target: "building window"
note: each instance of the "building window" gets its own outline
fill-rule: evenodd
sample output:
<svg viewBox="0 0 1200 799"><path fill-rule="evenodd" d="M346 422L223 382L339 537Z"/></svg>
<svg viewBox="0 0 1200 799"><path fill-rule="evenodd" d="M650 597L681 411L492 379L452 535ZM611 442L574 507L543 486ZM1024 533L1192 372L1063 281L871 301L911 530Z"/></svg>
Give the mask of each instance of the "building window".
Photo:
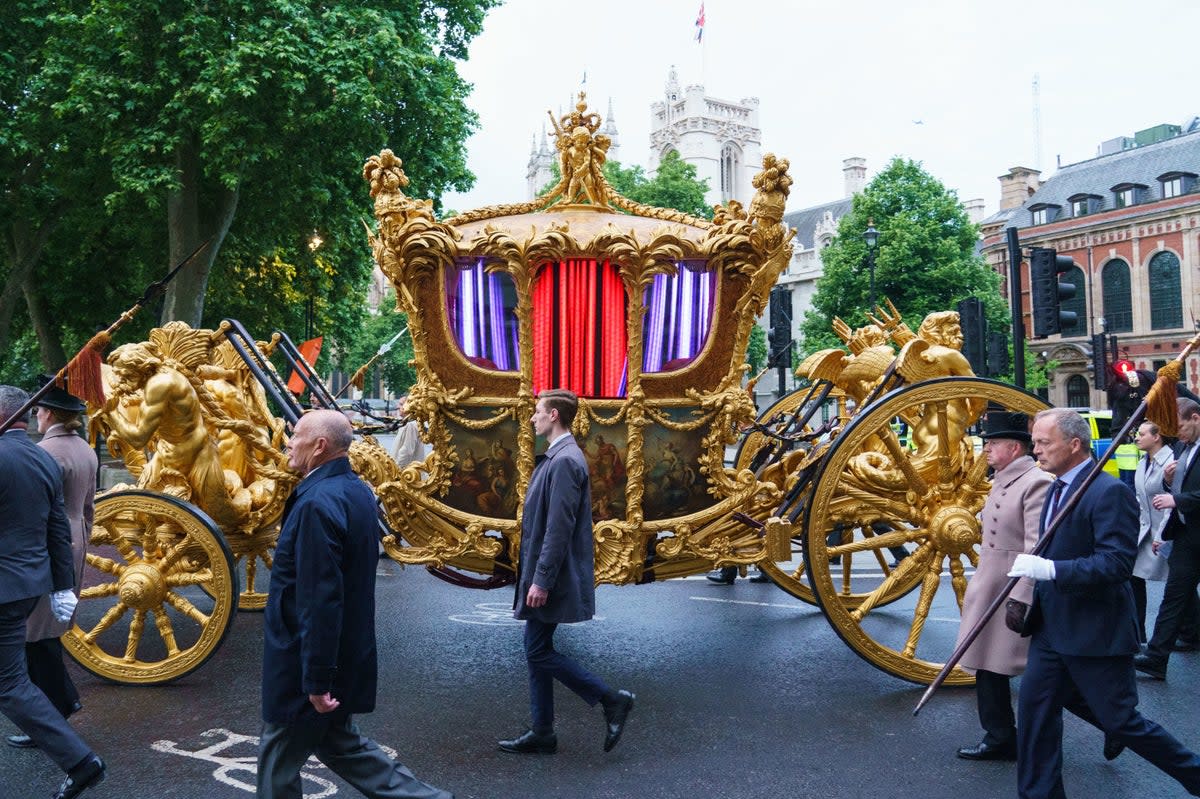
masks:
<svg viewBox="0 0 1200 799"><path fill-rule="evenodd" d="M1086 408L1090 406L1090 389L1087 380L1082 375L1076 374L1067 379L1067 406L1074 408Z"/></svg>
<svg viewBox="0 0 1200 799"><path fill-rule="evenodd" d="M1075 295L1071 299L1062 301L1060 305L1062 311L1075 311L1078 321L1073 328L1065 328L1062 334L1065 337L1084 336L1088 335L1088 319L1086 299L1087 294L1084 275L1081 269L1077 266L1062 274L1061 282L1068 283L1075 287Z"/></svg>
<svg viewBox="0 0 1200 799"><path fill-rule="evenodd" d="M720 170L720 186L722 202L727 202L732 199L740 199L736 196L737 186L737 178L740 171L740 151L734 144L725 144L721 151Z"/></svg>
<svg viewBox="0 0 1200 799"><path fill-rule="evenodd" d="M1123 189L1114 193L1116 208L1123 208L1131 206L1136 203L1135 194L1135 189L1131 187Z"/></svg>
<svg viewBox="0 0 1200 799"><path fill-rule="evenodd" d="M1036 226L1046 224L1048 221L1048 208L1041 208L1032 212L1032 225Z"/></svg>
<svg viewBox="0 0 1200 799"><path fill-rule="evenodd" d="M1164 251L1156 254L1151 258L1148 268L1151 317L1151 330L1180 328L1183 324L1179 259L1171 252Z"/></svg>
<svg viewBox="0 0 1200 799"><path fill-rule="evenodd" d="M1124 260L1116 259L1107 263L1102 269L1102 283L1103 313L1106 324L1106 330L1111 333L1129 332L1133 331L1130 273L1128 264Z"/></svg>
<svg viewBox="0 0 1200 799"><path fill-rule="evenodd" d="M1178 196L1182 193L1182 177L1175 177L1170 179L1162 181L1163 195L1163 199L1172 198Z"/></svg>
<svg viewBox="0 0 1200 799"><path fill-rule="evenodd" d="M1072 215L1076 217L1085 216L1088 212L1088 202L1086 198L1071 201L1071 205Z"/></svg>

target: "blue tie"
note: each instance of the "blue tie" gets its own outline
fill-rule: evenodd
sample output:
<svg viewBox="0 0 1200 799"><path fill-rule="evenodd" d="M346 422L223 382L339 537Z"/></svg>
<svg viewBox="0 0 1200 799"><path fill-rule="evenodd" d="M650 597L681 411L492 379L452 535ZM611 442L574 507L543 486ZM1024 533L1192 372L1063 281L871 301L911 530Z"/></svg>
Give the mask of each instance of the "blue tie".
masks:
<svg viewBox="0 0 1200 799"><path fill-rule="evenodd" d="M1060 479L1056 479L1053 484L1049 505L1049 512L1047 516L1047 524L1051 520L1057 512L1062 492L1066 485L1065 481Z"/></svg>

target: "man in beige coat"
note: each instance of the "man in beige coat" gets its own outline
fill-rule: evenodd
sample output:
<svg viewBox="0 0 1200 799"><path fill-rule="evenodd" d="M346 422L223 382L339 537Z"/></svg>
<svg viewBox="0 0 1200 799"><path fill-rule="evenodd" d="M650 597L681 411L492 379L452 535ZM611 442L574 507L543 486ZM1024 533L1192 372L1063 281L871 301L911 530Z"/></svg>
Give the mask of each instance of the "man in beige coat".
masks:
<svg viewBox="0 0 1200 799"><path fill-rule="evenodd" d="M986 416L983 452L993 472L992 487L981 514L982 534L979 563L964 596L960 636L965 636L1009 580L1007 576L1017 555L1031 550L1037 544L1041 511L1052 476L1038 467L1032 456L1028 416L1019 413L991 412ZM994 615L960 661L962 666L975 670L978 713L986 735L978 745L958 749L958 757L971 760L1016 760L1016 731L1009 678L1024 671L1030 641L1005 627L1003 612ZM1033 582L1025 578L1014 588L1010 597L1028 603L1032 600Z"/></svg>

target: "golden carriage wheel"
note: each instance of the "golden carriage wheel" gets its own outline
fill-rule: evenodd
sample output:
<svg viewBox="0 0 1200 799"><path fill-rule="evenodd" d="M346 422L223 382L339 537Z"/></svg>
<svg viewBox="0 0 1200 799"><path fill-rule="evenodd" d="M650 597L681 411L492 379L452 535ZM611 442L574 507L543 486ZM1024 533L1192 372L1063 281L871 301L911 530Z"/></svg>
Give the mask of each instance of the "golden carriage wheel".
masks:
<svg viewBox="0 0 1200 799"><path fill-rule="evenodd" d="M803 555L804 541L803 531L798 531L796 536L791 539L791 555L787 561L764 560L757 566L770 576L775 584L795 598L812 605L819 605L807 576L807 569ZM770 442L770 438L755 430L743 438L736 455L735 468L740 469L749 467L758 451ZM758 417L759 423L764 423L781 414L788 416L808 397L808 389L801 389L785 396L772 405ZM919 584L919 575L914 576L896 584L893 590L878 599L880 606L895 601ZM865 597L866 593L848 590L838 593L838 600L850 608L857 606ZM844 565L844 578L848 580L852 562L849 558ZM840 532L842 537L851 537L862 532L847 529ZM890 569L890 558L880 561L879 567L886 572Z"/></svg>
<svg viewBox="0 0 1200 799"><path fill-rule="evenodd" d="M145 685L167 683L198 669L219 648L230 628L236 611L238 580L231 553L214 522L195 506L166 495L144 491L129 491L104 495L96 501L94 523L87 550L81 596L73 626L62 639L67 650L81 666L95 675L119 683Z"/></svg>
<svg viewBox="0 0 1200 799"><path fill-rule="evenodd" d="M1048 407L1039 397L1008 385L976 378L943 378L891 391L852 420L834 444L816 476L805 524L805 560L816 598L837 634L859 655L882 670L915 683L930 684L956 643L953 632L923 637L927 623L944 624L951 613L957 621L967 583L966 567L977 564L980 535L978 516L989 488L985 459L972 438L954 434L954 418L969 405L1033 414ZM892 545L904 545L910 553L895 570L878 569ZM918 583L921 589L881 613L885 598L905 592L905 583ZM974 677L957 667L945 682L950 685L971 685ZM908 444L896 430L902 423L912 425L914 439L924 438L926 446ZM933 608L938 589L951 591L951 608ZM830 532L841 531L840 543L829 544ZM862 599L848 604L843 597L851 591ZM865 556L867 568L853 569L856 558L860 565ZM830 566L835 556L841 564Z"/></svg>

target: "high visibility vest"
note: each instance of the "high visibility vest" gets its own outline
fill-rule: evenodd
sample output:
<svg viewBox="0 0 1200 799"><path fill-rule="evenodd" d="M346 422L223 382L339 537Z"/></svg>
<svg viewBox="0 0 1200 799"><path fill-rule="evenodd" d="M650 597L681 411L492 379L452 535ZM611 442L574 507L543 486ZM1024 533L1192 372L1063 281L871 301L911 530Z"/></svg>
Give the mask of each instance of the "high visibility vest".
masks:
<svg viewBox="0 0 1200 799"><path fill-rule="evenodd" d="M1118 469L1123 472L1132 472L1136 469L1141 453L1134 444L1130 443L1118 445L1114 456Z"/></svg>

